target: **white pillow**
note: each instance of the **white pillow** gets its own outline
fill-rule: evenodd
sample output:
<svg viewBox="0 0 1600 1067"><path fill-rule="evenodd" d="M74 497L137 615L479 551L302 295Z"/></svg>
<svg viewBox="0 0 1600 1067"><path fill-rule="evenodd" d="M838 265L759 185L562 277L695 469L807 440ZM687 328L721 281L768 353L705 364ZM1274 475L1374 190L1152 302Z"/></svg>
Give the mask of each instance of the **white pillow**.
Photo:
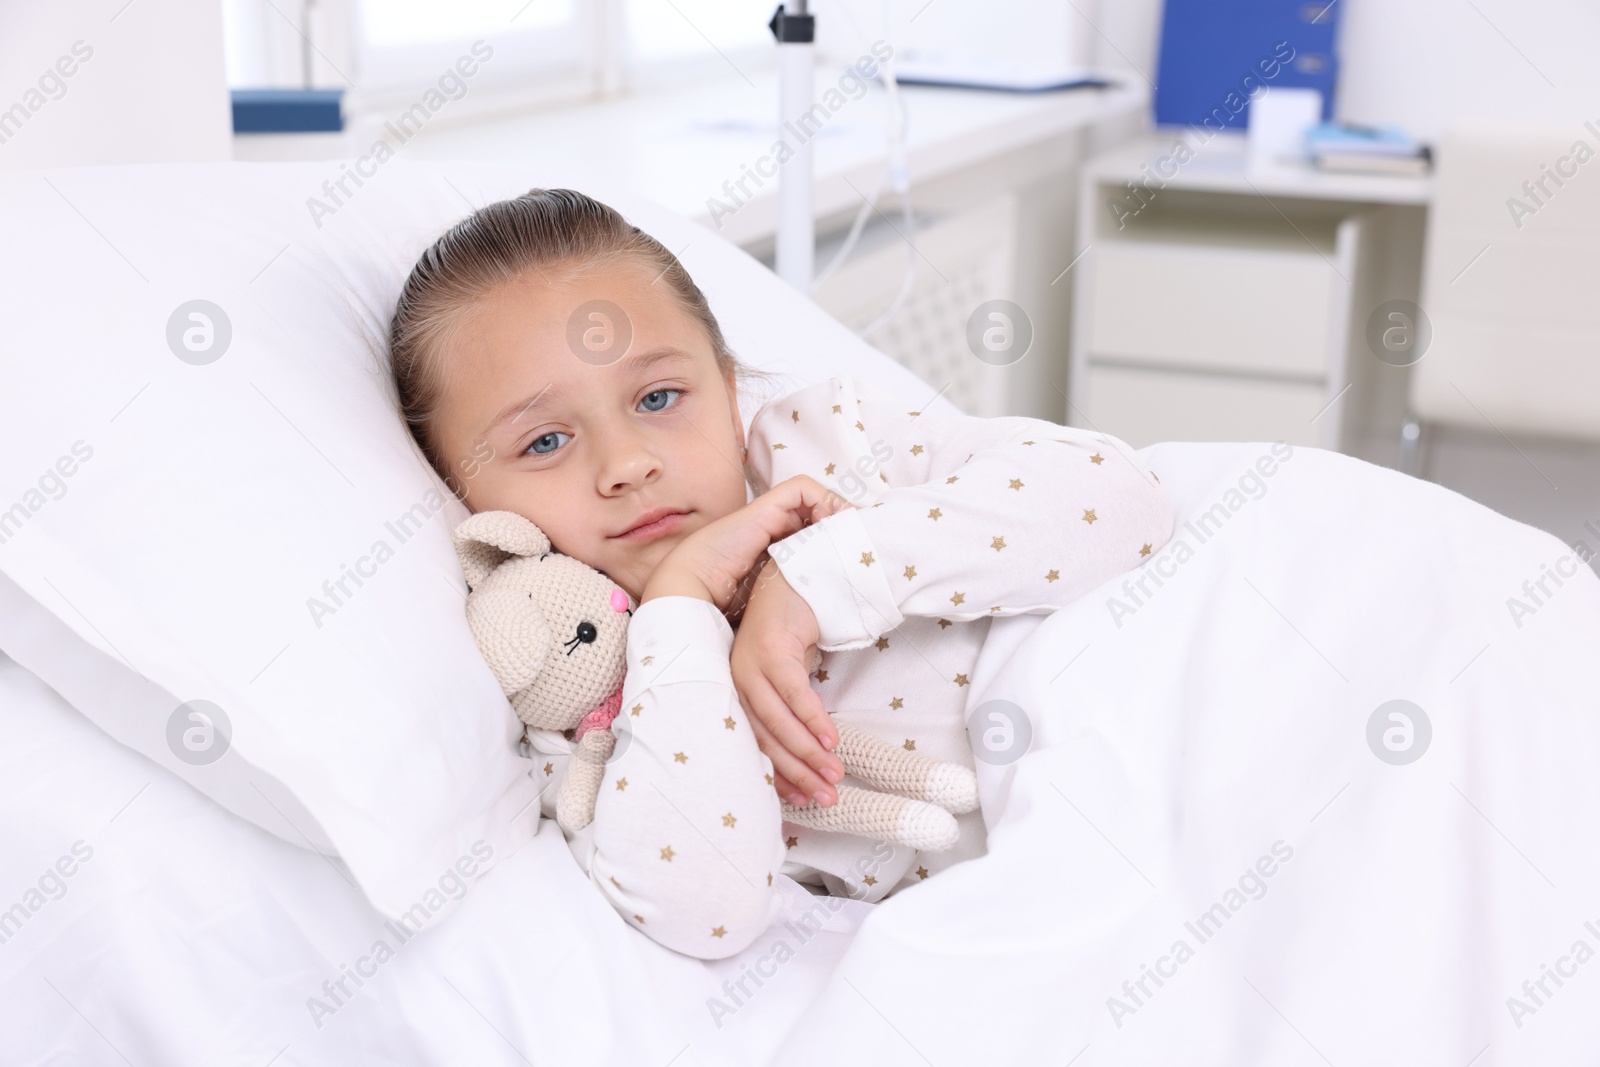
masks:
<svg viewBox="0 0 1600 1067"><path fill-rule="evenodd" d="M527 170L493 166L426 166L391 160L357 186L339 163L88 168L0 176L0 291L7 293L0 406L0 645L107 731L241 816L293 843L339 854L374 905L391 919L413 908L446 871L484 852L508 856L538 828L538 788L516 746L521 728L471 639L450 531L467 514L422 459L394 410L383 342L398 289L419 253L470 208L542 185L574 184L611 203L679 255L708 296L734 350L749 363L788 373L795 389L846 370L920 405L935 391L849 333L735 247L651 203ZM747 425L763 398L744 399Z"/></svg>

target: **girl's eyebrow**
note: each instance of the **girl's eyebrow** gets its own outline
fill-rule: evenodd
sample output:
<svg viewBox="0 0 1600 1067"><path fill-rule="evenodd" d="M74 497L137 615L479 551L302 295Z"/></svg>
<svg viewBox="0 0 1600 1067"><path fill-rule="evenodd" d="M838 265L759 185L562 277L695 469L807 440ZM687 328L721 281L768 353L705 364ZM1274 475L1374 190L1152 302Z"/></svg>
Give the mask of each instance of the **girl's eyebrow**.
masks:
<svg viewBox="0 0 1600 1067"><path fill-rule="evenodd" d="M531 411L537 410L560 398L562 391L553 383L544 387L538 394L508 405L492 419L481 433L486 434L495 429L505 422L518 420Z"/></svg>
<svg viewBox="0 0 1600 1067"><path fill-rule="evenodd" d="M555 383L550 383L533 396L509 404L491 419L482 432L486 434L508 421L519 420L529 412L541 409L559 399L564 394ZM631 372L638 372L665 360L680 361L692 361L693 356L684 350L671 346L662 346L651 350L628 356L625 361L625 369Z"/></svg>

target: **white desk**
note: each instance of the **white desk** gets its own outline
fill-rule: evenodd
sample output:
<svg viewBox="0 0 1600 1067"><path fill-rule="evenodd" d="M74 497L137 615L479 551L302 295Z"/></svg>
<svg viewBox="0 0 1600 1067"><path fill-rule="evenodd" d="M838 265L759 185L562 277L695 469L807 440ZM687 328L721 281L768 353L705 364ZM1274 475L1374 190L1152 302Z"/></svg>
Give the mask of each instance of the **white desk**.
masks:
<svg viewBox="0 0 1600 1067"><path fill-rule="evenodd" d="M1432 178L1357 174L1320 171L1309 165L1287 165L1258 170L1248 167L1245 137L1239 132L1222 132L1195 150L1194 158L1178 167L1167 183L1168 188L1236 194L1243 193L1358 204L1427 205L1432 194ZM1142 165L1151 164L1151 173L1160 177L1152 165L1164 155L1170 156L1178 137L1177 133L1148 135L1095 157L1085 168L1084 177L1119 182L1140 173Z"/></svg>
<svg viewBox="0 0 1600 1067"><path fill-rule="evenodd" d="M723 183L740 181L770 151L778 136L776 72L769 69L744 77L733 74L680 89L545 110L421 132L403 149L409 158L536 161L579 178L587 174L625 183L748 248L771 239L777 223L777 178L747 178L745 203L718 225L712 223L708 199L728 196ZM947 182L1010 158L1010 182L1033 181L1052 165L1049 158L1019 159L1106 120L1136 112L1147 103L1143 85L1029 94L908 86L900 88L908 113L907 156L917 208L939 210L945 197L963 197ZM886 167L887 94L876 83L858 100L848 100L815 134L815 213L820 225L855 213ZM837 84L838 72L817 71L817 99Z"/></svg>
<svg viewBox="0 0 1600 1067"><path fill-rule="evenodd" d="M1148 136L1097 157L1085 166L1080 191L1078 231L1082 260L1075 269L1069 421L1122 436L1138 447L1156 440L1285 440L1378 458L1399 439L1407 372L1383 363L1367 348L1367 319L1387 300L1416 300L1420 277L1422 236L1432 179L1324 173L1303 165L1250 169L1242 134L1218 134L1181 163L1175 133Z"/></svg>

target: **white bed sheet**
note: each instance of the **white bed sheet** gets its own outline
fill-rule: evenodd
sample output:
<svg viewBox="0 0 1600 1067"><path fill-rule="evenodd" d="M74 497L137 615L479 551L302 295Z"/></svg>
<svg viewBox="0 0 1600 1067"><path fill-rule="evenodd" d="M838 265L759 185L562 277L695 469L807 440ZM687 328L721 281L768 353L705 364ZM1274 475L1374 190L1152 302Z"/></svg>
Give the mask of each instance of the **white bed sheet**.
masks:
<svg viewBox="0 0 1600 1067"><path fill-rule="evenodd" d="M1240 486L1268 446L1166 444L1144 452L1181 509L1177 540L1151 563L1171 575L1136 606L1115 582L1052 616L998 619L974 678L972 705L1003 698L1023 708L1035 732L1026 756L1006 766L979 763L989 852L874 907L841 900L828 930L803 942L782 920L740 957L709 964L674 955L637 935L586 885L553 824L473 885L458 911L401 945L332 861L261 832L108 737L8 660L0 671L0 910L16 905L78 841L93 853L0 944L0 1061L9 1064L698 1064L933 1063L1469 1064L1574 1062L1600 1048L1600 962L1573 957L1576 941L1600 951L1600 787L1596 783L1600 583L1585 567L1517 621L1506 602L1572 550L1446 491L1333 454L1304 449ZM1380 762L1365 739L1372 710L1394 698L1415 701L1433 724L1428 751L1409 766ZM1187 928L1280 841L1293 852L1203 943ZM399 948L337 1010L315 1021L307 1004L382 939ZM1136 1001L1123 991L1182 939L1193 953ZM1535 1004L1521 988L1547 965L1572 972ZM790 919L818 901L790 882ZM1217 505L1207 539L1185 524ZM1136 610L1115 620L1106 599L1115 593ZM748 998L723 988L744 976Z"/></svg>

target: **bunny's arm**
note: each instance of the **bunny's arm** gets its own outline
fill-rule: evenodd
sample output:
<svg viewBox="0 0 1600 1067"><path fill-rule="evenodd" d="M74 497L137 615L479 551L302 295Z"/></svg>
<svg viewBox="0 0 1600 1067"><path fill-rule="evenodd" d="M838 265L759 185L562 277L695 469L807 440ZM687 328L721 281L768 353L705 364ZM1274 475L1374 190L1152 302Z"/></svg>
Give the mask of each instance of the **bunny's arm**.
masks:
<svg viewBox="0 0 1600 1067"><path fill-rule="evenodd" d="M910 615L969 620L985 616L1053 612L1090 589L1152 557L1172 536L1174 514L1157 477L1127 445L1114 437L1024 416L985 418L910 410L844 374L772 403L757 414L750 432L749 460L759 491L796 474L808 474L854 504L772 545L769 552L789 583L816 613L823 651L864 648Z"/></svg>
<svg viewBox="0 0 1600 1067"><path fill-rule="evenodd" d="M616 752L607 764L596 801L588 867L591 878L627 922L666 947L696 958L717 959L736 954L763 933L782 907L776 880L785 852L770 759L759 750L733 684L728 660L734 635L722 613L710 602L687 596L659 596L643 603L630 619L622 706L615 722Z"/></svg>

